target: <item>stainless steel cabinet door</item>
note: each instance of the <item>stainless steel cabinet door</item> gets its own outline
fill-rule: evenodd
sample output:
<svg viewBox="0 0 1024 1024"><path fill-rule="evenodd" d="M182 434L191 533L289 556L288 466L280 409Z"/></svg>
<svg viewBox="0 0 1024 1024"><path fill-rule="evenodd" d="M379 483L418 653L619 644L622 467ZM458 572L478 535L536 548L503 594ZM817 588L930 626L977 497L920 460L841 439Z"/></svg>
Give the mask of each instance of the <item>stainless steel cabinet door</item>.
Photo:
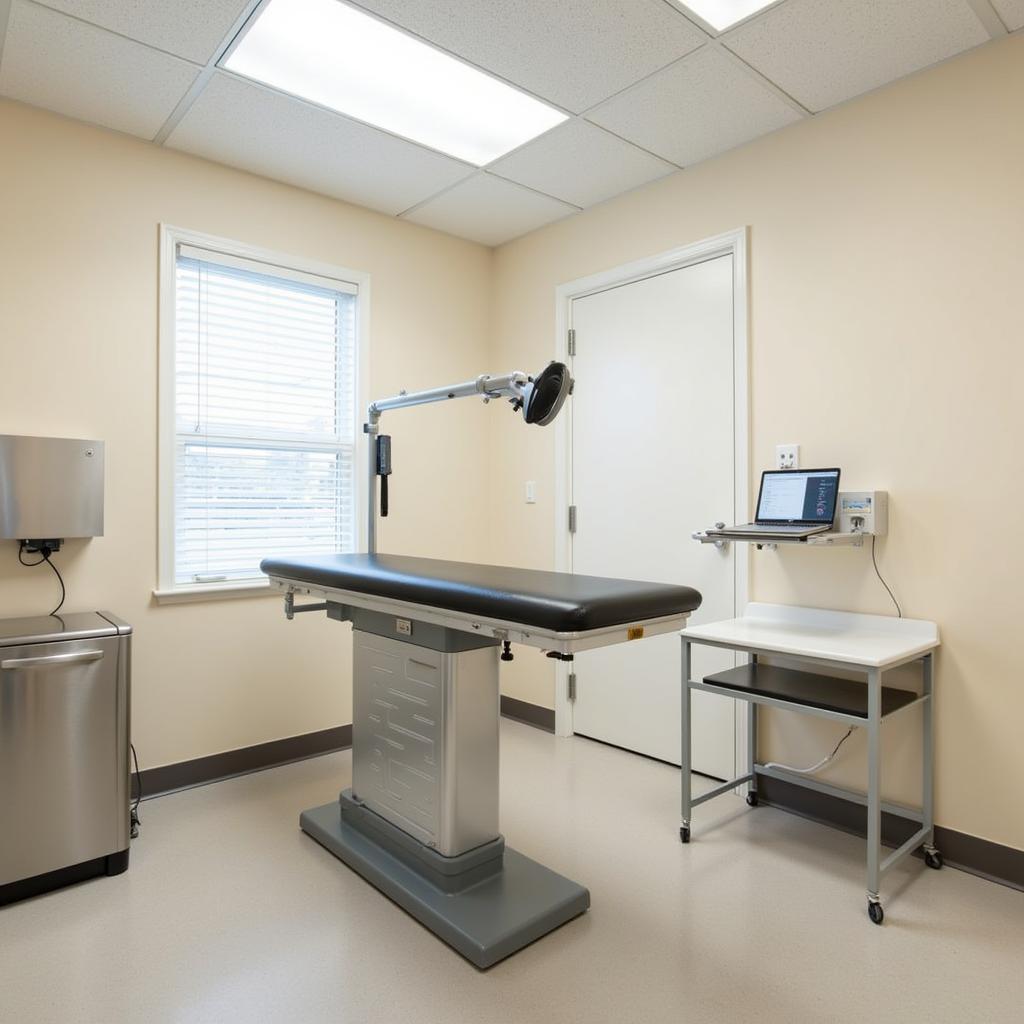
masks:
<svg viewBox="0 0 1024 1024"><path fill-rule="evenodd" d="M127 737L119 723L127 696L117 637L29 645L0 649L0 885L103 856L128 847L126 830Z"/></svg>

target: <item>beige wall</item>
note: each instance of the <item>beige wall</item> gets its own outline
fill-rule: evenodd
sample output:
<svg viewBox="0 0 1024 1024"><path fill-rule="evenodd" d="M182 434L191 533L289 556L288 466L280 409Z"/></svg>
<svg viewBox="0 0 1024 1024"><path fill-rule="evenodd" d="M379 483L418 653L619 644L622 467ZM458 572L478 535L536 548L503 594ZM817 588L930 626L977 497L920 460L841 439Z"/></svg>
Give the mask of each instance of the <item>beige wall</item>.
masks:
<svg viewBox="0 0 1024 1024"><path fill-rule="evenodd" d="M102 438L107 442L106 536L70 544L55 558L68 580L67 610L111 609L135 625L134 738L144 768L351 722L349 630L312 615L285 622L279 600L263 597L157 607L150 594L156 585L157 277L158 225L164 222L370 273L372 279L372 391L377 395L479 374L488 322L492 253L481 246L9 102L0 105L0 432ZM384 541L390 550L479 559L486 553L485 484L463 469L484 459L486 409L468 401L450 409L399 411L386 420L395 443L392 506ZM13 542L0 542L0 617L46 613L56 598L57 586L47 568L22 569ZM435 461L439 449L453 457Z"/></svg>
<svg viewBox="0 0 1024 1024"><path fill-rule="evenodd" d="M0 102L0 432L93 436L107 439L107 535L71 544L57 557L69 583L68 609L110 608L136 625L134 736L147 767L350 721L349 632L312 615L285 623L278 601L265 597L157 607L150 596L156 581L157 228L162 221L368 272L372 278L372 392L377 394L544 362L553 352L556 285L743 225L750 226L752 445L754 470L770 463L776 441L799 441L805 463L840 463L848 485L889 489L893 500L891 535L879 557L909 616L937 619L945 636L938 676L938 822L1024 849L1019 736L1024 700L1013 647L1023 555L986 523L1013 517L1024 501L1017 446L1024 426L1020 283L1024 278L1024 121L1024 39L1018 36L975 52L503 247L495 252L412 225L7 102ZM395 441L394 513L382 536L388 550L547 567L553 565L553 433L511 429L499 413L468 402L439 409L403 411L388 418ZM754 598L884 613L890 609L864 550L785 551L752 555ZM44 571L18 567L13 543L0 545L0 616L47 611L56 587ZM803 718L776 714L763 731L767 753L796 761L817 759L833 733ZM914 721L891 724L886 741L886 791L913 800L919 776ZM552 671L543 659L526 650L502 670L505 693L551 707ZM858 738L832 777L858 781L864 763ZM521 502L526 478L540 482L537 505ZM996 485L998 505L978 506Z"/></svg>
<svg viewBox="0 0 1024 1024"><path fill-rule="evenodd" d="M1002 523L1018 519L1024 500L1020 445L1024 432L1024 319L1020 296L1024 273L1024 39L1018 34L502 247L496 252L493 363L539 365L554 351L554 292L557 284L746 225L750 230L752 476L771 463L776 442L798 441L805 465L841 465L847 487L888 489L892 501L890 538L879 546L880 561L908 616L937 620L944 636L937 677L937 820L943 825L1024 849L1021 745L1024 693L1015 634L1020 625L1024 554ZM491 478L492 558L550 567L553 561L553 437L489 424L492 456L506 471ZM867 549L752 552L752 592L755 599L889 614L892 605L872 573ZM769 756L810 764L831 744L837 727L784 714L772 716L761 737ZM916 721L906 720L886 727L884 789L912 801L919 781ZM527 651L505 677L506 693L551 707L553 671ZM830 777L861 784L863 742L859 737ZM522 504L522 481L528 477L543 481L537 506ZM695 524L680 524L679 544L685 539Z"/></svg>

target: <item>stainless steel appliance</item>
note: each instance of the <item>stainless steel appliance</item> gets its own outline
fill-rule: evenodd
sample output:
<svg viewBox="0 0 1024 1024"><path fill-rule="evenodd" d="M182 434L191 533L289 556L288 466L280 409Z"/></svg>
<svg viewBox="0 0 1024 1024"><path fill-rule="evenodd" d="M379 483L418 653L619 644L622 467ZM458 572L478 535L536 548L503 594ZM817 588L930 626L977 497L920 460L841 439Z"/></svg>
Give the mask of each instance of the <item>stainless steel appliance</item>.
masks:
<svg viewBox="0 0 1024 1024"><path fill-rule="evenodd" d="M84 613L0 620L0 905L96 875L121 873L128 867L130 800L129 745L131 626L108 612Z"/></svg>
<svg viewBox="0 0 1024 1024"><path fill-rule="evenodd" d="M96 440L0 435L0 539L31 540L50 540L102 536L104 528L104 442Z"/></svg>

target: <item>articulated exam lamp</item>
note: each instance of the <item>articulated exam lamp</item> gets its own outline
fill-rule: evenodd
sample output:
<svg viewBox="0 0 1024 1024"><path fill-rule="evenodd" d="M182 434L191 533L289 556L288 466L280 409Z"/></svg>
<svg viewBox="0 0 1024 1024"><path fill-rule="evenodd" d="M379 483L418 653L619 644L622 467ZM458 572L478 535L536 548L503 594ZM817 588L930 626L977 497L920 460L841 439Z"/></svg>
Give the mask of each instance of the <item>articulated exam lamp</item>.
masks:
<svg viewBox="0 0 1024 1024"><path fill-rule="evenodd" d="M388 516L388 477L391 473L391 453L390 436L379 434L379 422L382 413L390 410L466 397L480 396L486 404L493 399L507 398L515 411L521 411L525 422L542 426L552 422L573 390L574 381L566 365L559 362L552 362L534 378L520 371L497 377L482 375L473 380L452 386L411 393L403 391L399 395L370 403L364 431L369 439L368 483L367 552L376 553L377 487L376 478L380 476L380 503L382 516Z"/></svg>

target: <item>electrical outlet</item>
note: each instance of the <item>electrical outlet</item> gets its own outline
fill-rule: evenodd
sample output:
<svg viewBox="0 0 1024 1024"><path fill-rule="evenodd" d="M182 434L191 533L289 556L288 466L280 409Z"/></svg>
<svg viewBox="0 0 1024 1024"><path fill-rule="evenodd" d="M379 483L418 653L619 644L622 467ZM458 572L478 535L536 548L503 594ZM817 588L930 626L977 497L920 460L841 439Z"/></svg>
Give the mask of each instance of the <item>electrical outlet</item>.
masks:
<svg viewBox="0 0 1024 1024"><path fill-rule="evenodd" d="M781 444L776 446L776 467L781 470L794 469L798 469L800 464L800 448L799 444Z"/></svg>

